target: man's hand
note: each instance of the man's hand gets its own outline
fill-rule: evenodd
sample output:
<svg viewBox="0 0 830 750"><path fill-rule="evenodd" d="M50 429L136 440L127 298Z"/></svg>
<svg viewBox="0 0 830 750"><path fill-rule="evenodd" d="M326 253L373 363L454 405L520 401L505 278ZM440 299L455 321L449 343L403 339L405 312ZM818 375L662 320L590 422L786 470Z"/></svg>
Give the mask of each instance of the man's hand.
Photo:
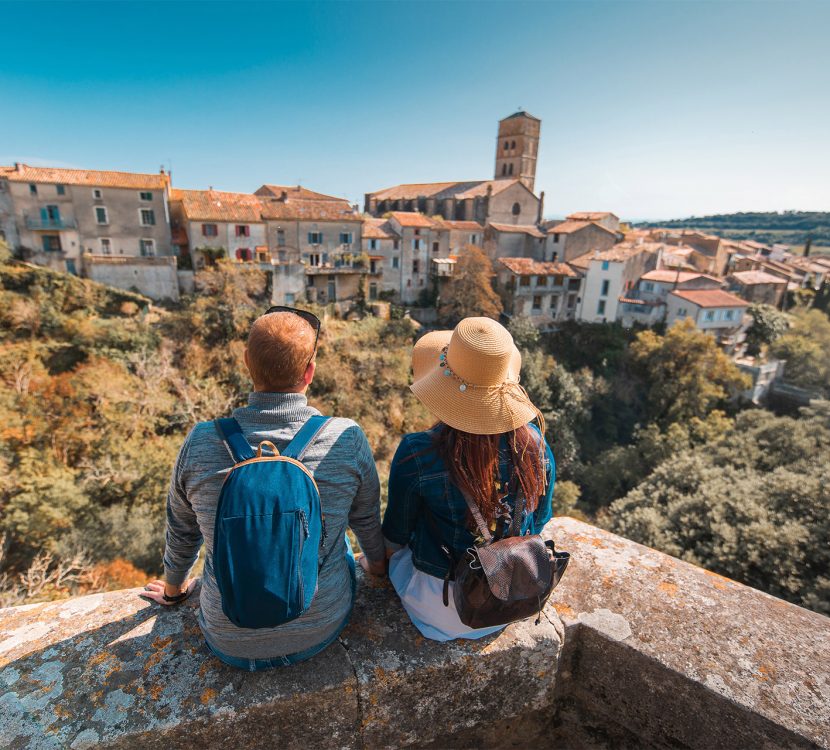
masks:
<svg viewBox="0 0 830 750"><path fill-rule="evenodd" d="M145 586L144 591L140 592L139 596L149 599L164 606L169 606L184 600L187 596L175 601L165 601L164 596L171 598L179 597L183 594L189 595L192 591L195 579L191 579L180 586L176 585L172 585L159 580L152 581Z"/></svg>
<svg viewBox="0 0 830 750"><path fill-rule="evenodd" d="M387 575L387 565L386 560L376 561L370 561L365 555L361 555L359 559L360 565L364 571L371 575L381 577Z"/></svg>

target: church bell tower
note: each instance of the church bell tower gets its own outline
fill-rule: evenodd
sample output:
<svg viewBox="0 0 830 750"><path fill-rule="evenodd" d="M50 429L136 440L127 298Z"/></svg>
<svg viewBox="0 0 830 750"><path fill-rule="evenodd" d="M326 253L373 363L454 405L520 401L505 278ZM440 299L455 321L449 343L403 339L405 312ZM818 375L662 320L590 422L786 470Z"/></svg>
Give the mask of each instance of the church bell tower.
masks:
<svg viewBox="0 0 830 750"><path fill-rule="evenodd" d="M519 179L533 192L534 190L541 120L524 111L519 111L499 121L498 137L496 146L495 179Z"/></svg>

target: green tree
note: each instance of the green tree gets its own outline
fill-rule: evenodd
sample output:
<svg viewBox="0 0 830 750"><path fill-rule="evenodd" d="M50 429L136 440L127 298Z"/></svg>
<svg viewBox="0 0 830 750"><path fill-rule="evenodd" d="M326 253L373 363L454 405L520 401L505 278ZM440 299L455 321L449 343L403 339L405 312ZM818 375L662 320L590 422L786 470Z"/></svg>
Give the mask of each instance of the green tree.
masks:
<svg viewBox="0 0 830 750"><path fill-rule="evenodd" d="M789 331L776 340L771 349L774 355L786 360L784 375L786 381L805 388L822 391L826 394L830 394L830 319L818 309L798 309L792 315L793 323Z"/></svg>
<svg viewBox="0 0 830 750"><path fill-rule="evenodd" d="M649 417L662 425L695 417L704 418L711 409L724 404L731 397L749 387L749 381L719 348L711 335L696 329L691 319L674 325L662 336L650 331L641 332L631 347L632 361L647 385L647 409Z"/></svg>
<svg viewBox="0 0 830 750"><path fill-rule="evenodd" d="M489 317L497 319L502 311L501 300L493 288L491 280L493 275L492 263L486 254L476 246L468 245L461 252L455 265L452 277L442 298L439 314L445 324L453 326L463 318L473 316Z"/></svg>
<svg viewBox="0 0 830 750"><path fill-rule="evenodd" d="M748 354L754 356L761 352L762 346L771 344L783 335L789 327L789 317L772 306L764 304L754 304L747 308L753 322L747 333L746 340Z"/></svg>

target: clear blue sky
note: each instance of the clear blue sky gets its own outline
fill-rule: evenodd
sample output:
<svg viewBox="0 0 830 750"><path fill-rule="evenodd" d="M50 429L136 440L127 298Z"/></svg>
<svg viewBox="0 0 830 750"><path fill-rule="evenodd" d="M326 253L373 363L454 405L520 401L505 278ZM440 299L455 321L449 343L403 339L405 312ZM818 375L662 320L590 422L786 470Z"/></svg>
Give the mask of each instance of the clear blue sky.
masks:
<svg viewBox="0 0 830 750"><path fill-rule="evenodd" d="M739 210L830 209L830 2L552 2L200 3L0 3L3 61L0 67L0 161L148 171L170 162L175 186L251 191L264 182L296 183L362 201L363 192L405 182L491 178L497 122L520 106L543 120L537 188L546 192L546 213L553 217L577 210L612 210L626 218L667 218Z"/></svg>

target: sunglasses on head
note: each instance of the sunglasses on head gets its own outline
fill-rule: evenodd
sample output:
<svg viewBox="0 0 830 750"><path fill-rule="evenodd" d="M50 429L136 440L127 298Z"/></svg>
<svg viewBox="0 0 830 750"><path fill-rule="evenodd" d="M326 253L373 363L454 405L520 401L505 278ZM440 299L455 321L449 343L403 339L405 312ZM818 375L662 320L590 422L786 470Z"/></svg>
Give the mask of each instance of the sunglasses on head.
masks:
<svg viewBox="0 0 830 750"><path fill-rule="evenodd" d="M287 312L296 314L311 325L315 332L315 338L311 356L308 363L309 365L313 359L316 352L321 326L321 322L319 318L311 312L286 306L271 306L264 314L268 314L280 312Z"/></svg>

